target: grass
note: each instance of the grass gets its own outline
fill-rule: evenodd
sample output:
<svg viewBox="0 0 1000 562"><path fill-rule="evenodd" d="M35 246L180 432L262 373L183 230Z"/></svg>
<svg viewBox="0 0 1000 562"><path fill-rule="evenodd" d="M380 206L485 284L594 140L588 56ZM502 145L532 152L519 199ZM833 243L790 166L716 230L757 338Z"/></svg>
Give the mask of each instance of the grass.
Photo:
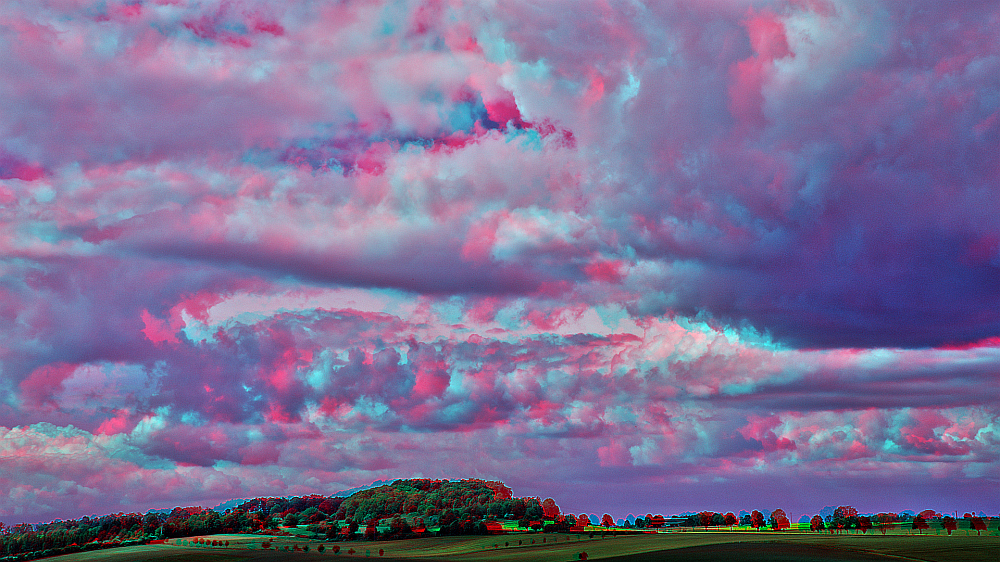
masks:
<svg viewBox="0 0 1000 562"><path fill-rule="evenodd" d="M566 534L501 535L474 537L444 537L391 541L359 541L335 543L341 549L339 555L332 552L333 544L286 537L272 537L252 535L215 535L205 538L231 542L229 548L178 544L185 539L170 539L169 544L147 545L66 555L57 560L104 562L240 561L337 560L367 557L398 562L488 561L511 562L560 562L578 559L579 552L586 552L590 560L606 560L610 562L727 560L783 560L801 562L816 560L900 560L934 562L996 562L1000 546L1000 536L910 535L898 530L891 534L839 535L792 532L728 532L687 530L689 531L601 538ZM260 544L270 540L273 549L263 551ZM309 552L295 551L296 546L309 545ZM326 546L325 553L315 552L320 543ZM378 556L378 549L384 549L385 556ZM353 555L346 554L351 547L356 551Z"/></svg>

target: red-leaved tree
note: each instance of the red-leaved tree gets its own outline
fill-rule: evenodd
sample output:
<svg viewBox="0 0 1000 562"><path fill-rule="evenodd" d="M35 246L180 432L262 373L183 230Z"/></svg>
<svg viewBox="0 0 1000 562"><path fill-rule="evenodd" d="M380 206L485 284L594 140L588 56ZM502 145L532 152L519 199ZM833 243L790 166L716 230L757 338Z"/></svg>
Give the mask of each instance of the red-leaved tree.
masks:
<svg viewBox="0 0 1000 562"><path fill-rule="evenodd" d="M551 519L555 520L560 514L560 510L558 506L552 498L547 498L542 502L542 506L543 514L546 519Z"/></svg>
<svg viewBox="0 0 1000 562"><path fill-rule="evenodd" d="M730 527L731 529L737 524L738 520L736 516L731 511L724 516L724 521L726 526Z"/></svg>
<svg viewBox="0 0 1000 562"><path fill-rule="evenodd" d="M790 526L786 513L781 509L775 509L770 516L770 523L773 530L782 530Z"/></svg>
<svg viewBox="0 0 1000 562"><path fill-rule="evenodd" d="M712 525L713 516L714 518L715 513L710 511L704 511L699 513L699 517L701 525L707 530L708 526Z"/></svg>

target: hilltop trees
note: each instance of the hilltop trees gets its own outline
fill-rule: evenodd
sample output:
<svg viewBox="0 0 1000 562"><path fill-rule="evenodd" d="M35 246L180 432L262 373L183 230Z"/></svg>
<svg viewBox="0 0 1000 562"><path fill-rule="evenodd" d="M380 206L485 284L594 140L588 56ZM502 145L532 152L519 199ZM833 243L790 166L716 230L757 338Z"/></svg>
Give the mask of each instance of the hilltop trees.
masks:
<svg viewBox="0 0 1000 562"><path fill-rule="evenodd" d="M513 498L510 489L501 483L473 479L458 481L416 479L412 480L397 480L391 484L357 492L341 502L331 519L338 521L350 519L364 521L389 518L395 515L417 514L424 517L443 516L449 509L453 513L447 517L446 525L457 521L480 521L490 516L532 521L542 519L546 509L556 518L559 514L559 508L550 497L544 503L537 498Z"/></svg>

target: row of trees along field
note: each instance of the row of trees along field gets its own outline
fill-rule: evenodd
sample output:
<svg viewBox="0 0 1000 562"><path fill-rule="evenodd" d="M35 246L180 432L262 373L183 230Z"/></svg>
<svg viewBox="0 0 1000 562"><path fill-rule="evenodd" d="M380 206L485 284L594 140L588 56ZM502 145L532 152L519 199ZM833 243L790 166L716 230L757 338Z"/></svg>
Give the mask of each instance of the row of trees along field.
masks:
<svg viewBox="0 0 1000 562"><path fill-rule="evenodd" d="M865 533L873 528L884 534L895 528L907 528L921 533L932 528L932 523L937 530L943 530L950 534L959 529L959 523L955 518L930 510L925 510L916 515L889 513L879 513L872 516L858 515L857 510L849 506L842 506L825 518L818 515L812 517L809 528L814 531L822 531L827 530L832 533L858 531ZM965 529L977 531L977 536L988 529L989 517L982 517L966 512L963 517Z"/></svg>
<svg viewBox="0 0 1000 562"><path fill-rule="evenodd" d="M731 512L723 514L710 511L669 519L651 514L617 525L609 513L593 522L587 514L564 514L552 498L513 497L511 490L500 482L473 479L457 481L417 479L396 481L391 484L358 492L346 498L315 495L288 498L270 497L251 499L223 513L199 507L178 507L168 512L122 513L35 525L23 524L7 527L0 523L0 559L26 559L90 549L136 544L158 539L227 533L258 533L273 534L306 533L311 537L335 540L414 537L428 535L483 534L505 530L500 521L516 521L519 528L552 532L565 531L584 532L593 525L619 529L660 528L669 525L688 527L745 527L781 531L792 526L786 513L778 508L765 517L759 510L739 517ZM862 516L851 506L842 506L826 517L812 516L809 527L812 531L834 533L880 531L903 527L921 532L932 530L952 532L960 528L988 532L992 520L966 513L963 522L930 510L914 515L889 513Z"/></svg>

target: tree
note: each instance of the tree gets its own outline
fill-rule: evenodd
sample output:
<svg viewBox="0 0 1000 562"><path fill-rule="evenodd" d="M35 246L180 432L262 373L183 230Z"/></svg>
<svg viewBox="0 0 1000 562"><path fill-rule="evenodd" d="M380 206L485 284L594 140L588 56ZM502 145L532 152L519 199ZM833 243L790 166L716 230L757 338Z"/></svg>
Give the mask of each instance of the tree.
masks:
<svg viewBox="0 0 1000 562"><path fill-rule="evenodd" d="M973 516L970 520L970 528L976 530L977 530L977 536L981 536L981 531L987 531L987 527L983 519L977 516Z"/></svg>
<svg viewBox="0 0 1000 562"><path fill-rule="evenodd" d="M585 513L581 513L577 518L577 522L579 526L584 527L590 525L589 516Z"/></svg>
<svg viewBox="0 0 1000 562"><path fill-rule="evenodd" d="M787 517L782 510L778 509L772 515L773 520L772 527L773 530L781 531L790 527L790 523Z"/></svg>
<svg viewBox="0 0 1000 562"><path fill-rule="evenodd" d="M552 498L548 498L543 501L541 505L544 517L547 519L555 520L560 514L560 510L558 506Z"/></svg>
<svg viewBox="0 0 1000 562"><path fill-rule="evenodd" d="M610 514L605 513L602 517L601 526L609 528L614 526L614 522Z"/></svg>
<svg viewBox="0 0 1000 562"><path fill-rule="evenodd" d="M714 518L715 513L710 511L704 511L699 513L699 521L702 526L707 530L708 526L712 524L713 516Z"/></svg>
<svg viewBox="0 0 1000 562"><path fill-rule="evenodd" d="M895 527L895 525L898 520L898 516L893 513L879 513L876 517L879 524L879 530L884 536L888 530Z"/></svg>
<svg viewBox="0 0 1000 562"><path fill-rule="evenodd" d="M952 531L957 530L957 524L954 518L950 516L946 516L942 518L941 523L942 528L948 532L948 535L951 535Z"/></svg>
<svg viewBox="0 0 1000 562"><path fill-rule="evenodd" d="M760 527L764 527L765 523L763 516L759 511L755 510L751 513L751 518L750 522L751 526L759 531Z"/></svg>
<svg viewBox="0 0 1000 562"><path fill-rule="evenodd" d="M736 525L738 521L735 515L731 511L724 516L724 524L732 529Z"/></svg>
<svg viewBox="0 0 1000 562"><path fill-rule="evenodd" d="M359 524L356 520L351 520L348 524L348 538L353 538L357 533L359 528Z"/></svg>
<svg viewBox="0 0 1000 562"><path fill-rule="evenodd" d="M712 525L718 527L725 525L725 516L720 513L715 513L712 518Z"/></svg>
<svg viewBox="0 0 1000 562"><path fill-rule="evenodd" d="M856 517L858 514L856 509L850 506L839 506L834 512L834 518L840 517L841 518L848 519L852 517Z"/></svg>
<svg viewBox="0 0 1000 562"><path fill-rule="evenodd" d="M865 535L872 525L871 519L867 516L858 516L858 527Z"/></svg>
<svg viewBox="0 0 1000 562"><path fill-rule="evenodd" d="M813 531L817 531L822 532L825 528L823 518L819 515L814 515L810 521L810 529Z"/></svg>
<svg viewBox="0 0 1000 562"><path fill-rule="evenodd" d="M450 525L458 519L458 516L453 509L446 509L441 513L439 520L439 525L443 527Z"/></svg>
<svg viewBox="0 0 1000 562"><path fill-rule="evenodd" d="M530 504L526 506L525 513L526 517L532 520L538 520L542 518L544 514L544 511L540 503L537 499L532 499Z"/></svg>
<svg viewBox="0 0 1000 562"><path fill-rule="evenodd" d="M912 529L918 530L922 535L922 530L928 529L929 526L925 519L921 515L917 515L914 519L912 525Z"/></svg>
<svg viewBox="0 0 1000 562"><path fill-rule="evenodd" d="M392 519L390 523L390 534L395 537L403 537L407 535L411 532L411 527L404 519L397 514Z"/></svg>
<svg viewBox="0 0 1000 562"><path fill-rule="evenodd" d="M284 525L287 527L292 527L298 525L300 521L300 516L296 513L288 513L284 518Z"/></svg>
<svg viewBox="0 0 1000 562"><path fill-rule="evenodd" d="M658 514L653 516L652 520L649 525L650 527L657 528L661 528L666 524L665 519L662 515Z"/></svg>
<svg viewBox="0 0 1000 562"><path fill-rule="evenodd" d="M328 540L332 540L336 539L340 531L340 524L337 522L331 522L327 525L326 532L326 536Z"/></svg>

